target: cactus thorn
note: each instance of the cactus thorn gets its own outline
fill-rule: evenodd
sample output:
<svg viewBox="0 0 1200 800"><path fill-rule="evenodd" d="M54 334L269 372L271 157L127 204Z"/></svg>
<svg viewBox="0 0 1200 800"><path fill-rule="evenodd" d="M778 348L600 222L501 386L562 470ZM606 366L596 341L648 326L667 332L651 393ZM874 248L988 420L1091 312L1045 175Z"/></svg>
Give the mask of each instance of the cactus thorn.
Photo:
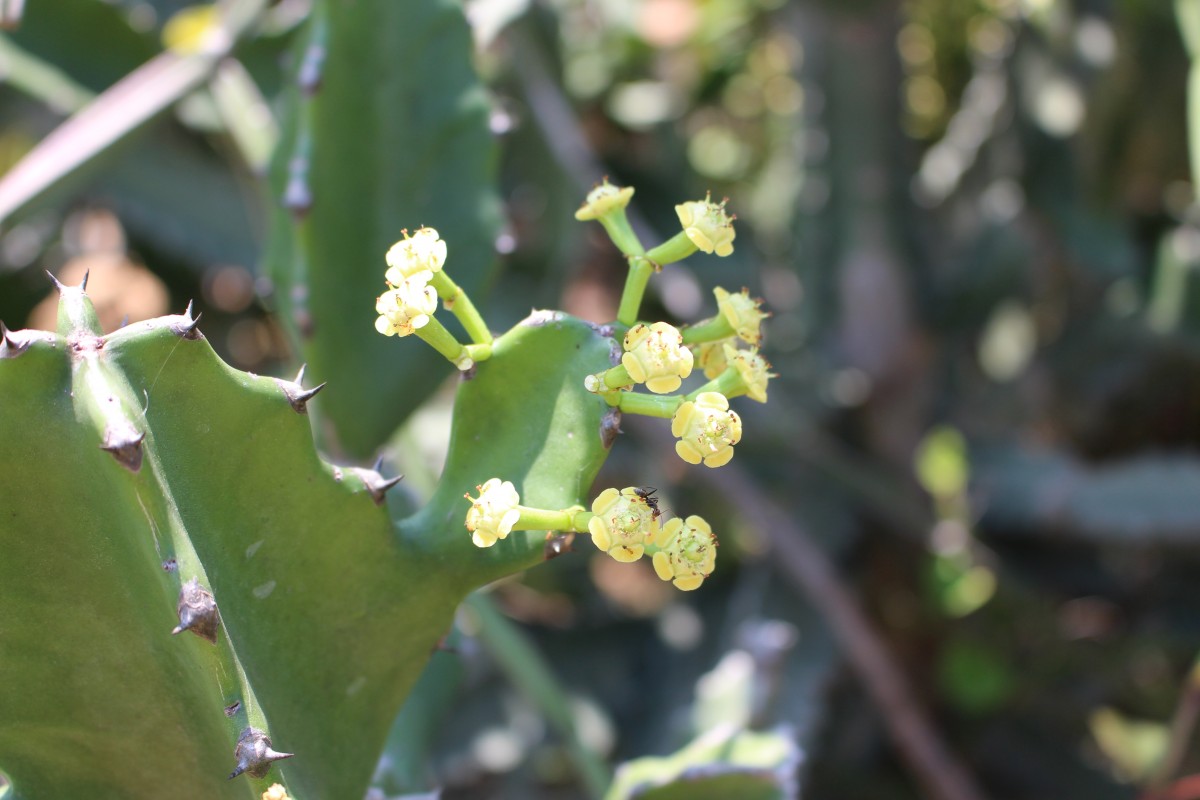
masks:
<svg viewBox="0 0 1200 800"><path fill-rule="evenodd" d="M293 753L281 753L272 749L270 738L261 730L248 726L240 733L234 754L238 764L235 769L229 776L230 780L244 773L254 778L262 778L266 776L272 762L293 757Z"/></svg>
<svg viewBox="0 0 1200 800"><path fill-rule="evenodd" d="M119 325L119 328L123 328L127 326L130 318L127 312L123 317Z"/></svg>
<svg viewBox="0 0 1200 800"><path fill-rule="evenodd" d="M302 387L307 365L306 363L301 365L293 381L293 382Z"/></svg>
<svg viewBox="0 0 1200 800"><path fill-rule="evenodd" d="M573 552L573 542L576 535L572 532L565 533L561 532L548 532L546 538L544 545L544 559L548 561L558 557L566 553Z"/></svg>
<svg viewBox="0 0 1200 800"><path fill-rule="evenodd" d="M138 431L131 426L126 426L122 429L110 428L106 431L105 436L100 448L112 454L118 463L135 473L139 471L142 464L143 457L142 446L146 433Z"/></svg>
<svg viewBox="0 0 1200 800"><path fill-rule="evenodd" d="M66 288L48 269L45 272L60 293Z"/></svg>
<svg viewBox="0 0 1200 800"><path fill-rule="evenodd" d="M327 385L324 382L316 386L311 389L305 390L296 383L285 381L279 381L280 384L289 402L294 410L298 413L304 414L307 413L307 403L319 392Z"/></svg>
<svg viewBox="0 0 1200 800"><path fill-rule="evenodd" d="M18 356L27 349L30 343L29 339L16 336L0 320L0 358L12 358Z"/></svg>
<svg viewBox="0 0 1200 800"><path fill-rule="evenodd" d="M372 467L375 472L380 472L384 461L384 457L381 453L377 458Z"/></svg>
<svg viewBox="0 0 1200 800"><path fill-rule="evenodd" d="M203 313L196 313L193 317L193 301L190 300L182 316L183 322L174 323L170 326L172 331L177 335L183 338L191 340L197 340L202 338L202 334L198 331L198 325Z"/></svg>
<svg viewBox="0 0 1200 800"><path fill-rule="evenodd" d="M88 280L90 276L90 269L86 270L83 278L79 287L81 291L86 291Z"/></svg>
<svg viewBox="0 0 1200 800"><path fill-rule="evenodd" d="M201 586L197 578L194 577L181 587L177 608L180 623L172 631L172 636L188 630L216 645L219 622L219 613L213 596L208 590Z"/></svg>
<svg viewBox="0 0 1200 800"><path fill-rule="evenodd" d="M377 506L384 505L386 493L403 479L404 475L399 475L389 479L384 479L378 470L382 465L382 456L376 463L373 469L351 468L361 480Z"/></svg>

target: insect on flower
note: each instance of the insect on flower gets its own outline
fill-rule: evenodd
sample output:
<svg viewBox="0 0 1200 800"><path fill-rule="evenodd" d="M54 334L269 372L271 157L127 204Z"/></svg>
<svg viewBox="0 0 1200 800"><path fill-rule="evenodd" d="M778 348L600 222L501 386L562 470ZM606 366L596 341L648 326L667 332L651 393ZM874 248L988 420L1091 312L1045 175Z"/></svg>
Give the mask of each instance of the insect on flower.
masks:
<svg viewBox="0 0 1200 800"><path fill-rule="evenodd" d="M655 495L657 489L654 487L639 487L634 489L634 493L645 501L652 511L653 518L656 519L660 517L662 513L658 505L658 499Z"/></svg>

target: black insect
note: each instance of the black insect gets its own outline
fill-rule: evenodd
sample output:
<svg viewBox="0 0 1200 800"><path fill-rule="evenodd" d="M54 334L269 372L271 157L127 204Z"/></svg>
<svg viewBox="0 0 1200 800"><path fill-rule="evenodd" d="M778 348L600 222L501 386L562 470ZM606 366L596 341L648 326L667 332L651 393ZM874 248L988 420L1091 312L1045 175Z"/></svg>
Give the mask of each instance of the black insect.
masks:
<svg viewBox="0 0 1200 800"><path fill-rule="evenodd" d="M653 518L656 519L662 515L658 505L658 499L655 495L656 491L656 487L639 487L634 489L634 493L643 499L651 509Z"/></svg>

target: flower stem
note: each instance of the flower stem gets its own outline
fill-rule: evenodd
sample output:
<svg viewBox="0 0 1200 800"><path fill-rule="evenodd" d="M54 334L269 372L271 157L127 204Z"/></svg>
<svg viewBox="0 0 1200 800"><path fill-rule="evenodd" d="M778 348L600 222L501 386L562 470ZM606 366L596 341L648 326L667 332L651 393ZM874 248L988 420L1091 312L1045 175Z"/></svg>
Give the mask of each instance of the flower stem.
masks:
<svg viewBox="0 0 1200 800"><path fill-rule="evenodd" d="M630 268L617 313L617 321L624 325L631 326L637 322L640 308L649 279L656 269L655 264L646 258L641 256L630 258Z"/></svg>
<svg viewBox="0 0 1200 800"><path fill-rule="evenodd" d="M572 532L587 531L587 523L585 518L582 528L576 527L578 518L585 515L582 508L577 506L561 510L546 510L517 505L520 516L513 528L515 530L546 530ZM592 514L586 514L587 518L591 518Z"/></svg>
<svg viewBox="0 0 1200 800"><path fill-rule="evenodd" d="M430 317L429 323L415 331L418 336L456 366L460 366L470 357L466 349L444 326L436 317Z"/></svg>
<svg viewBox="0 0 1200 800"><path fill-rule="evenodd" d="M465 291L454 282L444 270L434 273L431 283L442 300L446 309L451 311L460 321L473 342L480 344L492 344L493 338L485 322Z"/></svg>
<svg viewBox="0 0 1200 800"><path fill-rule="evenodd" d="M653 248L645 256L657 264L662 265L679 261L697 252L698 248L685 233L681 231L672 238Z"/></svg>
<svg viewBox="0 0 1200 800"><path fill-rule="evenodd" d="M684 400L683 396L655 395L625 391L619 393L619 401L618 408L623 413L629 413L667 419L672 418Z"/></svg>
<svg viewBox="0 0 1200 800"><path fill-rule="evenodd" d="M736 332L730 322L722 314L691 326L684 327L681 331L685 345L716 341L736 335Z"/></svg>
<svg viewBox="0 0 1200 800"><path fill-rule="evenodd" d="M691 392L685 397L689 401L694 401L702 392L717 392L728 398L740 396L747 394L747 387L744 380L737 369L730 367L716 378Z"/></svg>
<svg viewBox="0 0 1200 800"><path fill-rule="evenodd" d="M625 211L622 207L597 218L615 245L628 257L642 256L645 252L644 248L629 222Z"/></svg>

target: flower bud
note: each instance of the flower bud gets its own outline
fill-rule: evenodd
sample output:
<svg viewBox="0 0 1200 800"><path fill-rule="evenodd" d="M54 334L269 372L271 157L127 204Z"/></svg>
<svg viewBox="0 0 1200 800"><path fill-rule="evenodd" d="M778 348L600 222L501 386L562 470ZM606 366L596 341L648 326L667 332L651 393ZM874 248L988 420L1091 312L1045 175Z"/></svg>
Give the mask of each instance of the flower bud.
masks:
<svg viewBox="0 0 1200 800"><path fill-rule="evenodd" d="M580 221L590 221L599 220L616 211L623 211L628 205L634 192L632 187L621 188L612 184L606 179L590 191L584 203L575 213L575 218Z"/></svg>
<svg viewBox="0 0 1200 800"><path fill-rule="evenodd" d="M385 259L389 267L385 275L387 282L396 288L405 280L421 272L430 272L430 279L433 273L441 271L447 255L447 246L434 228L422 227L410 236L404 231L405 238L395 243L386 254Z"/></svg>
<svg viewBox="0 0 1200 800"><path fill-rule="evenodd" d="M757 348L752 348L748 350L738 350L726 343L723 349L727 364L736 370L741 380L745 384L746 394L752 399L761 403L767 403L767 389L770 378L776 376L769 372L771 366L758 352Z"/></svg>
<svg viewBox="0 0 1200 800"><path fill-rule="evenodd" d="M761 301L751 298L747 289L743 288L741 292L732 294L720 287L715 287L714 292L720 313L742 340L753 345L758 345L761 341L761 321L770 315L760 309Z"/></svg>
<svg viewBox="0 0 1200 800"><path fill-rule="evenodd" d="M481 486L476 487L480 494L478 498L465 497L474 503L466 515L465 526L472 534L472 541L478 547L490 547L498 541L507 537L520 517L519 504L520 498L512 482L491 478Z"/></svg>
<svg viewBox="0 0 1200 800"><path fill-rule="evenodd" d="M374 326L379 333L389 336L395 335L407 336L428 324L437 307L437 295L435 289L427 284L431 273L425 271L404 279L392 289L384 293L377 299L376 310L379 315Z"/></svg>
<svg viewBox="0 0 1200 800"><path fill-rule="evenodd" d="M706 253L714 253L718 256L728 256L733 250L732 243L736 235L732 224L735 217L725 214L725 200L718 204L711 201L711 196L707 195L704 201L691 201L675 206L676 212L685 233L696 247Z"/></svg>

